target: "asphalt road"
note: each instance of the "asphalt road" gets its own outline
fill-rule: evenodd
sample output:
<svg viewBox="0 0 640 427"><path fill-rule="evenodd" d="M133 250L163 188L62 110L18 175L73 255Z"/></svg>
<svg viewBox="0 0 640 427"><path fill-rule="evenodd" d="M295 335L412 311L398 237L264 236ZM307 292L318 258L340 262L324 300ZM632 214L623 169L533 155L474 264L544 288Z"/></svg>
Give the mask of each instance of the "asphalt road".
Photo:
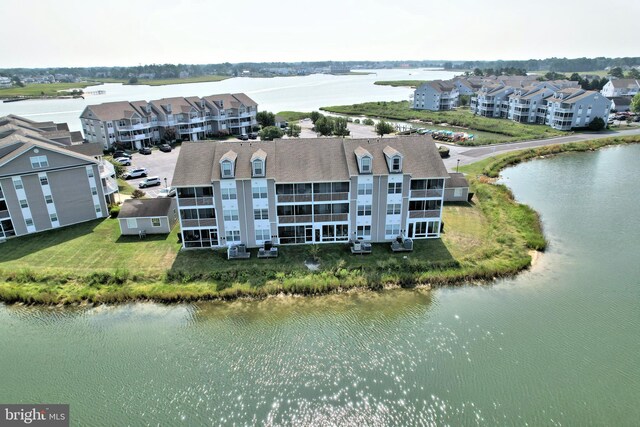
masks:
<svg viewBox="0 0 640 427"><path fill-rule="evenodd" d="M449 158L444 159L444 163L449 171L455 171L457 164L464 165L479 161L497 154L542 146L590 140L608 137L631 135L640 135L640 127L635 129L619 131L608 131L597 133L580 133L567 136L541 140L533 140L504 144L497 144L488 146L468 147L449 144L444 144L438 143L438 145L446 145L450 150L450 154Z"/></svg>
<svg viewBox="0 0 640 427"><path fill-rule="evenodd" d="M179 145L169 153L165 153L154 149L151 155L143 155L138 153L132 154L132 165L126 168L127 170L139 167L143 167L147 168L149 177L155 176L159 177L162 183L160 186L151 187L142 189L149 197L153 198L157 197L158 191L165 186L165 178L168 186L170 186L180 149ZM126 181L135 188L138 188L138 184L145 178L137 178Z"/></svg>

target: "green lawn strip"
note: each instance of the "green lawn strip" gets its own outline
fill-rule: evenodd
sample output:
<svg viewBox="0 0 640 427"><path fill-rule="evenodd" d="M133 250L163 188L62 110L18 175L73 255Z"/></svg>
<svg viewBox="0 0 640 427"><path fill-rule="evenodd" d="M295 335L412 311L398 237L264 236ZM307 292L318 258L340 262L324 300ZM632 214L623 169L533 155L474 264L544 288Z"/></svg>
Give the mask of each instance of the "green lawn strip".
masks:
<svg viewBox="0 0 640 427"><path fill-rule="evenodd" d="M119 193L125 195L131 195L135 189L135 188L130 185L127 181L121 178L118 178L117 181L118 183Z"/></svg>
<svg viewBox="0 0 640 427"><path fill-rule="evenodd" d="M477 131L488 132L496 137L486 135L471 141L461 142L460 145L473 145L488 144L546 138L567 135L567 132L559 131L543 125L523 124L504 119L488 118L474 115L467 110L461 110L437 112L411 109L408 101L392 101L388 102L372 102L349 105L322 107L321 110L339 114L358 115L404 121L417 120L437 124L443 123L468 129L472 132Z"/></svg>
<svg viewBox="0 0 640 427"><path fill-rule="evenodd" d="M407 87L416 88L422 84L427 82L427 80L393 80L389 81L375 81L374 84L379 85L397 87Z"/></svg>
<svg viewBox="0 0 640 427"><path fill-rule="evenodd" d="M288 122L296 122L303 119L310 118L311 114L310 112L285 111L281 111L276 114L276 116L282 117L284 119Z"/></svg>
<svg viewBox="0 0 640 427"><path fill-rule="evenodd" d="M13 87L0 89L0 98L6 98L22 96L38 97L39 96L69 96L71 92L58 92L60 91L76 89L83 89L89 86L94 86L96 82L80 82L78 83L62 83L40 84L28 84L23 87Z"/></svg>
<svg viewBox="0 0 640 427"><path fill-rule="evenodd" d="M159 79L138 79L136 83L129 83L129 79L116 79L106 78L96 79L96 81L107 83L119 83L135 85L143 85L156 86L169 85L193 83L210 82L216 82L232 78L232 76L214 75L207 75L203 76L198 76L183 78Z"/></svg>

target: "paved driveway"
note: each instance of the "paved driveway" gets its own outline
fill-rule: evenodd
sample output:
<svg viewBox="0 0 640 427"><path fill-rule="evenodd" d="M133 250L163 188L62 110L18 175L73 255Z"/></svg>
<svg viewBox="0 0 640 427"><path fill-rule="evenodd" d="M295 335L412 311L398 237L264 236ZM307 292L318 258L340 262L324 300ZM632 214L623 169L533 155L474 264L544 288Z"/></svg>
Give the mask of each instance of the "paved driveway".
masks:
<svg viewBox="0 0 640 427"><path fill-rule="evenodd" d="M179 145L169 153L165 153L154 149L151 155L143 155L136 152L132 157L132 166L125 168L146 167L149 173L148 176L156 176L160 178L162 185L143 189L148 196L152 198L157 197L158 191L165 186L165 178L168 186L170 186L180 149ZM126 181L136 189L143 178L137 178Z"/></svg>

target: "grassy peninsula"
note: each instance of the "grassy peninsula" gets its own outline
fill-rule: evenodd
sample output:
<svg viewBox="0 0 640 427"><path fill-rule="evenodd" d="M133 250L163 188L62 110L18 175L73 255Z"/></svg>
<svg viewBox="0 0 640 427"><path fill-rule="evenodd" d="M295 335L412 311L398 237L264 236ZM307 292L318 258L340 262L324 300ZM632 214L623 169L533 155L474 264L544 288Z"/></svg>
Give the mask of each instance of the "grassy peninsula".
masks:
<svg viewBox="0 0 640 427"><path fill-rule="evenodd" d="M427 82L427 80L392 80L388 81L375 81L374 84L383 86L402 87L407 87L416 88L421 85Z"/></svg>
<svg viewBox="0 0 640 427"><path fill-rule="evenodd" d="M94 82L80 82L78 83L61 83L39 84L28 84L23 87L16 86L9 88L4 88L0 89L0 99L4 98L25 97L50 97L69 96L71 93L63 91L70 91L74 89L82 89L97 84Z"/></svg>
<svg viewBox="0 0 640 427"><path fill-rule="evenodd" d="M218 75L206 75L204 76L198 76L182 78L160 79L139 79L134 83L127 79L98 78L96 81L104 83L122 83L126 85L145 85L154 86L171 85L193 83L212 82L216 82L232 78L232 76Z"/></svg>
<svg viewBox="0 0 640 427"><path fill-rule="evenodd" d="M322 107L321 110L333 113L373 117L403 121L413 121L418 120L427 123L440 124L445 123L449 125L468 129L472 132L479 131L489 133L475 140L460 142L461 145L480 145L500 143L534 139L541 139L567 135L567 132L555 130L547 126L518 123L508 120L489 118L474 115L467 110L461 110L437 112L422 110L412 110L408 101L372 102L350 105Z"/></svg>

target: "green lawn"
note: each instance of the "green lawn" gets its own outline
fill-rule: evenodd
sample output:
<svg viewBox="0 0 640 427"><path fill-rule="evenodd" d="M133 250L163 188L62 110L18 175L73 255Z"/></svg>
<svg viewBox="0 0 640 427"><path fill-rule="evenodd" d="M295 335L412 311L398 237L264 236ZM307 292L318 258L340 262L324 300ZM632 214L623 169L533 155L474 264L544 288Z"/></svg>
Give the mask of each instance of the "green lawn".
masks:
<svg viewBox="0 0 640 427"><path fill-rule="evenodd" d="M96 84L95 82L84 82L80 83L62 83L40 84L28 84L23 87L19 87L15 86L10 88L6 88L0 89L0 98L7 98L19 96L51 96L70 95L66 92L59 92L59 91L75 89L83 89L88 86L92 86Z"/></svg>
<svg viewBox="0 0 640 427"><path fill-rule="evenodd" d="M169 85L193 83L210 82L217 82L231 78L233 76L213 75L208 75L204 76L197 76L180 79L181 78L161 79L140 79L133 85L145 85L154 86ZM129 79L121 79L101 78L95 80L106 83L118 83L129 84Z"/></svg>
<svg viewBox="0 0 640 427"><path fill-rule="evenodd" d="M359 115L405 121L420 120L426 124L418 123L415 127L429 127L426 123L441 124L445 123L467 129L472 133L478 133L478 138L460 144L467 145L479 145L547 138L564 135L568 132L559 131L543 125L523 124L504 119L488 118L474 115L467 110L460 110L437 112L411 109L408 101L392 102L371 102L359 104L323 107L320 109L328 112L351 115ZM478 131L485 132L483 136Z"/></svg>
<svg viewBox="0 0 640 427"><path fill-rule="evenodd" d="M279 116L285 119L286 121L291 122L296 122L303 119L308 118L310 118L310 112L306 112L286 111L281 111L276 114L276 116Z"/></svg>

